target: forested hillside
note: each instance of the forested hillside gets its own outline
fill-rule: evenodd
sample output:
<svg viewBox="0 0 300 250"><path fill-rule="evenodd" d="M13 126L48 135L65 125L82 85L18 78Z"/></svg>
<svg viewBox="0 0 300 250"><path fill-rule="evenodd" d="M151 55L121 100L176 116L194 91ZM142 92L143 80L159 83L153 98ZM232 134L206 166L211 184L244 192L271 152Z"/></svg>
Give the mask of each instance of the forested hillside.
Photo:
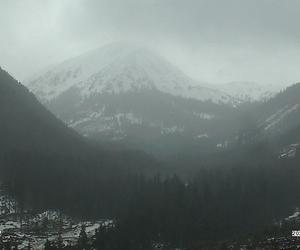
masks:
<svg viewBox="0 0 300 250"><path fill-rule="evenodd" d="M141 152L102 148L85 140L72 130L68 128L41 105L33 95L26 88L16 81L5 71L0 70L0 115L1 119L0 128L0 161L1 181L3 186L26 206L33 207L37 209L49 207L63 208L68 210L72 208L72 212L82 212L89 209L88 202L78 203L80 199L84 198L88 199L89 195L95 196L95 185L104 185L103 189L111 187L112 178L116 180L132 173L142 173L146 174L153 173L158 165L152 158ZM108 207L105 211L109 211Z"/></svg>
<svg viewBox="0 0 300 250"><path fill-rule="evenodd" d="M300 196L293 191L299 188L300 171L298 153L291 158L282 159L278 157L280 147L275 142L275 137L245 143L235 144L228 148L213 152L203 158L201 155L182 159L188 169L179 171L185 178L167 173L175 172L176 166L173 162L165 163L169 168L167 172L164 166L143 153L110 148L109 150L87 141L65 126L44 108L24 87L2 70L0 76L1 98L0 115L2 120L0 125L1 137L1 175L2 187L19 202L21 211L28 208L37 211L50 208L59 209L77 218L112 218L115 222L114 230L107 232L109 238L101 239L102 235L98 233L93 244L108 249L152 249L154 242L173 248L197 249L207 246L214 248L224 241L241 239L255 233L259 233L279 219L284 217L300 205ZM193 166L193 177L187 173L190 166ZM292 130L288 133L299 133Z"/></svg>

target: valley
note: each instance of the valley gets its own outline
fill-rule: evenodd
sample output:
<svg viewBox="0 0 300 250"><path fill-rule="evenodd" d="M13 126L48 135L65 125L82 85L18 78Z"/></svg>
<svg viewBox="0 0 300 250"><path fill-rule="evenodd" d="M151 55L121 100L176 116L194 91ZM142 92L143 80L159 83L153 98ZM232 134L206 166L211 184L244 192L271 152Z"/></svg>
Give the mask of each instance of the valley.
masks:
<svg viewBox="0 0 300 250"><path fill-rule="evenodd" d="M299 242L290 236L286 228L273 224L300 206L297 190L300 176L299 161L300 124L299 115L300 85L296 84L280 91L266 88L266 92L255 85L252 96L228 94L226 89L209 87L197 83L164 59L149 50L126 44L112 44L66 61L27 81L24 86L4 71L0 69L0 162L1 182L5 188L1 201L1 218L0 225L2 244L5 249L82 249L133 250L259 249L272 249L275 245L283 249L299 246ZM233 88L245 87L244 93L251 92L248 84L236 84Z"/></svg>

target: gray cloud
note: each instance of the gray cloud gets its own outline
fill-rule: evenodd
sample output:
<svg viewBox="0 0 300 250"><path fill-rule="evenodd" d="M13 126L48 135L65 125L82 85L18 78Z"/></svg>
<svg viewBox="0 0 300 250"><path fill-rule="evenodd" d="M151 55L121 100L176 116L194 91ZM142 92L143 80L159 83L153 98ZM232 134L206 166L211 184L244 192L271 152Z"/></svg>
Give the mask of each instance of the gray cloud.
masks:
<svg viewBox="0 0 300 250"><path fill-rule="evenodd" d="M6 68L19 79L23 78L44 67L93 48L98 47L110 42L122 40L130 40L146 44L158 50L189 74L204 81L213 82L236 81L242 80L272 83L287 83L300 81L300 29L297 20L300 13L300 1L296 0L180 0L22 0L0 0L0 38L1 42L0 51L0 65Z"/></svg>

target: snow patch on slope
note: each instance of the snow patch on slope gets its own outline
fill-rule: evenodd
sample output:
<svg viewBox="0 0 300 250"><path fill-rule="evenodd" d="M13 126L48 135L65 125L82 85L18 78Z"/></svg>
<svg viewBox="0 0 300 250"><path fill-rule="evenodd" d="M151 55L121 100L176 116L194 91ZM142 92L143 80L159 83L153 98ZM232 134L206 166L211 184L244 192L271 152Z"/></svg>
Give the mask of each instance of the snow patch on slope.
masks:
<svg viewBox="0 0 300 250"><path fill-rule="evenodd" d="M204 139L207 138L205 139L209 138L208 134L204 133L205 134L200 134L195 137L197 139Z"/></svg>
<svg viewBox="0 0 300 250"><path fill-rule="evenodd" d="M125 124L136 125L140 125L143 123L143 119L140 117L131 112L123 113L118 113L109 115L105 114L105 106L98 112L94 112L82 114L83 117L75 121L73 120L69 121L68 126L69 126L75 129L79 128L83 128L87 132L96 130L98 132L112 131L112 130L116 131L120 128Z"/></svg>
<svg viewBox="0 0 300 250"><path fill-rule="evenodd" d="M215 116L211 114L203 113L201 113L193 112L193 115L200 118L201 119L206 120L210 120L214 118L215 118Z"/></svg>

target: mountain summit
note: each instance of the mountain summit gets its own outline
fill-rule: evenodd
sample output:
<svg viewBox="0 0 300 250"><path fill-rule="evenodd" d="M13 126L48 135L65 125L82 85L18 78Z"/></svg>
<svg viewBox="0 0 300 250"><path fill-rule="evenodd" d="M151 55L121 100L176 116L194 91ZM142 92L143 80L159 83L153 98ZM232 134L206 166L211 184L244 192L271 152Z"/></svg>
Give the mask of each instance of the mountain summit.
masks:
<svg viewBox="0 0 300 250"><path fill-rule="evenodd" d="M39 76L34 78L27 83L29 88L40 98L42 102L49 102L66 92L72 90L77 90L84 99L96 94L117 94L129 92L139 92L147 90L155 90L172 95L201 100L210 100L223 103L231 102L232 98L226 93L200 85L195 81L190 78L173 65L150 49L135 45L120 43L116 43L94 50L82 55L66 61L54 67L45 73Z"/></svg>

